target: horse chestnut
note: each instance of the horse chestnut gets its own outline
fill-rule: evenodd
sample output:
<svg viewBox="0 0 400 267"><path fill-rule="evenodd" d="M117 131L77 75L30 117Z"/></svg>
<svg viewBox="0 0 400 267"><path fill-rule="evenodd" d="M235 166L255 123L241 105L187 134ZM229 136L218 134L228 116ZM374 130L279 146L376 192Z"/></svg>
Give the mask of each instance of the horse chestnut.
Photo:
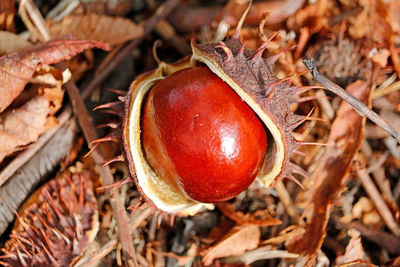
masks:
<svg viewBox="0 0 400 267"><path fill-rule="evenodd" d="M224 201L235 196L245 189L253 182L263 163L267 146L267 139L264 127L254 112L234 91L230 86L205 66L198 66L178 71L157 83L150 91L145 102L141 122L141 137L146 159L157 174L193 199L204 203Z"/></svg>
<svg viewBox="0 0 400 267"><path fill-rule="evenodd" d="M126 160L136 186L149 205L164 212L178 214L182 216L193 215L204 209L211 209L215 206L208 203L222 201L233 197L242 191L256 179L260 186L268 187L278 178L294 178L293 173L301 173L301 169L290 162L290 155L296 148L299 143L292 135L292 130L304 121L304 117L295 115L289 110L290 98L296 93L297 87L292 87L286 79L279 80L273 73L273 65L277 56L265 59L261 56L266 44L251 52L238 40L239 34L234 33L233 37L223 42L207 44L197 44L192 42L192 55L170 64L160 61L157 69L141 74L133 81L127 94L119 99L124 104L123 111L122 140L124 153L115 160Z"/></svg>

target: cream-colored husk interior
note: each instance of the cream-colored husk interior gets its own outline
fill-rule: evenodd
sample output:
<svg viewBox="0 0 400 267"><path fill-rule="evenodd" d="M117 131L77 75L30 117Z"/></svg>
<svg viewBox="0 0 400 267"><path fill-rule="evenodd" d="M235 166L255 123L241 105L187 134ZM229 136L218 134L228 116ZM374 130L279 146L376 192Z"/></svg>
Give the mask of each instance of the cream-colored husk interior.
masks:
<svg viewBox="0 0 400 267"><path fill-rule="evenodd" d="M207 57L199 50L192 46L193 54L191 58L192 62L199 61L207 65L211 71L218 75L223 80L246 102L259 117L263 121L273 138L273 142L268 142L274 146L272 147L268 147L263 167L256 178L260 184L266 187L270 185L281 172L284 159L284 146L281 133L270 117L265 114L260 106L235 82L227 75L226 76L221 68L220 68L218 63Z"/></svg>
<svg viewBox="0 0 400 267"><path fill-rule="evenodd" d="M163 79L167 76L179 70L195 65L197 61L204 63L215 73L234 89L237 94L248 104L264 123L270 132L274 140L268 149L264 166L257 176L257 180L264 186L269 186L280 173L282 168L284 157L284 147L281 134L279 130L269 117L263 112L261 107L244 91L231 79L223 73L218 64L205 56L192 46L193 52L191 60L185 64L175 65L169 65L165 63L160 64L157 70L138 80L133 84L132 93L130 100L130 111L128 124L129 126L124 133L129 142L131 157L133 161L139 186L140 186L144 194L160 209L166 212L175 213L179 213L185 215L192 215L205 208L211 209L215 206L211 204L206 204L195 201L186 196L183 192L178 192L159 177L148 163L145 158L141 144L140 125L141 114L143 102L148 91L159 81ZM267 164L267 158L270 163Z"/></svg>
<svg viewBox="0 0 400 267"><path fill-rule="evenodd" d="M189 67L191 65L182 65L182 67L173 66L162 63L157 70L150 74L144 79L140 79L133 84L132 93L130 101L130 111L128 125L129 125L127 133L129 142L131 157L133 161L138 183L145 195L160 209L166 212L175 213L179 213L183 215L194 215L200 210L206 208L211 209L215 206L211 204L205 204L192 200L182 193L177 191L159 177L148 163L145 158L141 144L140 125L142 105L146 95L151 88L159 81L163 79L169 74L181 69Z"/></svg>

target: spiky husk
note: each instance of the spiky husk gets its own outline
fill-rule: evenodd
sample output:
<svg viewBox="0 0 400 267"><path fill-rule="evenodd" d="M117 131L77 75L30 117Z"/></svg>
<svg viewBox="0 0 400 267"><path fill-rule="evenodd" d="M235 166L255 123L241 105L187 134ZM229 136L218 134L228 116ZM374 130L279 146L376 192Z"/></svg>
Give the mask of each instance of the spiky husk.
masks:
<svg viewBox="0 0 400 267"><path fill-rule="evenodd" d="M3 249L2 261L9 266L71 266L83 253L90 242L92 242L98 230L98 219L97 202L92 190L92 186L88 172L73 173L66 171L62 176L47 183L34 193L24 205L19 214L10 238L6 243Z"/></svg>
<svg viewBox="0 0 400 267"><path fill-rule="evenodd" d="M156 174L145 158L141 143L140 125L142 106L147 94L157 82L179 70L192 67L200 64L208 66L213 72L231 86L234 91L247 103L263 122L270 136L268 148L263 166L257 178L258 182L267 187L271 185L278 177L294 179L293 173L305 175L304 171L297 166L290 162L290 155L300 143L293 138L292 133L293 129L303 122L306 117L294 115L289 108L291 99L301 88L291 86L288 79L279 80L273 73L273 65L278 57L276 56L266 59L261 58L266 44L254 51L247 50L237 38L232 38L227 41L213 44L199 45L192 42L192 56L185 58L174 64L168 64L161 62L156 70L142 74L133 82L127 95L119 99L125 104L122 136L125 155L131 173L138 188L144 197L151 205L165 212L176 213L183 215L192 215L205 208L212 208L210 204L200 203L191 199L183 192L166 182Z"/></svg>

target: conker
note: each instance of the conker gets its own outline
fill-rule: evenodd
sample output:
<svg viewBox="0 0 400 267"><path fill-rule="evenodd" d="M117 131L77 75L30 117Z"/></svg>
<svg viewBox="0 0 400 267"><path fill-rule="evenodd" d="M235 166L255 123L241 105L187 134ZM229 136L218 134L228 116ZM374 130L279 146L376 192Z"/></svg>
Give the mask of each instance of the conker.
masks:
<svg viewBox="0 0 400 267"><path fill-rule="evenodd" d="M215 208L210 202L223 201L233 197L246 189L255 178L261 187L269 187L277 179L287 178L294 179L293 172L302 175L303 170L290 161L290 156L301 143L293 138L292 131L307 118L293 114L290 109L291 99L302 87L292 87L287 79L278 79L273 72L273 65L278 57L262 58L266 43L253 51L246 49L239 39L240 26L234 35L223 42L206 44L191 43L193 54L173 63L159 62L159 66L154 70L141 74L133 81L127 94L118 99L122 102L106 105L116 110L123 103L123 113L122 138L124 153L111 161L126 160L133 180L144 198L150 206L165 212L183 216L194 215L203 210Z"/></svg>
<svg viewBox="0 0 400 267"><path fill-rule="evenodd" d="M178 71L158 82L149 92L145 101L141 121L141 139L146 158L150 165L158 175L193 199L205 203L224 201L237 195L248 187L256 177L264 161L267 145L267 137L263 124L252 110L235 92L232 88L208 68L204 66L197 66Z"/></svg>

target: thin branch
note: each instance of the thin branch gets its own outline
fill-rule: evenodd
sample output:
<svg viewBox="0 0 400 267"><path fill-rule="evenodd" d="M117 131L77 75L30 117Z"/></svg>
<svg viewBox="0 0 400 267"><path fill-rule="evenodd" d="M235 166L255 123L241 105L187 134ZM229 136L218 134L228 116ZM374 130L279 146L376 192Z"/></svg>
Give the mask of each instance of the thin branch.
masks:
<svg viewBox="0 0 400 267"><path fill-rule="evenodd" d="M390 124L385 121L376 113L363 103L343 89L343 88L334 83L324 76L318 71L316 66L315 59L311 58L312 59L305 59L303 62L311 72L312 75L316 81L317 81L327 89L340 97L352 106L359 115L368 118L390 135L397 140L398 143L400 143L400 135Z"/></svg>
<svg viewBox="0 0 400 267"><path fill-rule="evenodd" d="M357 173L359 178L361 181L365 190L374 204L378 212L388 228L397 236L400 236L400 228L387 205L386 204L377 188L365 169L360 169Z"/></svg>
<svg viewBox="0 0 400 267"><path fill-rule="evenodd" d="M126 254L127 258L133 260L136 266L138 266L135 250L132 241L131 231L129 227L129 220L124 206L120 198L119 190L107 190L107 194L110 200L110 201L118 227L120 240ZM83 101L78 89L72 79L64 85L67 91L73 107L74 112L76 115L80 126L88 144L97 138L96 129ZM114 178L109 167L107 166L102 166L104 161L103 155L99 149L92 151L92 156L95 162L97 168L105 186L113 185L114 181ZM66 68L65 62L62 62L55 65L62 70Z"/></svg>

